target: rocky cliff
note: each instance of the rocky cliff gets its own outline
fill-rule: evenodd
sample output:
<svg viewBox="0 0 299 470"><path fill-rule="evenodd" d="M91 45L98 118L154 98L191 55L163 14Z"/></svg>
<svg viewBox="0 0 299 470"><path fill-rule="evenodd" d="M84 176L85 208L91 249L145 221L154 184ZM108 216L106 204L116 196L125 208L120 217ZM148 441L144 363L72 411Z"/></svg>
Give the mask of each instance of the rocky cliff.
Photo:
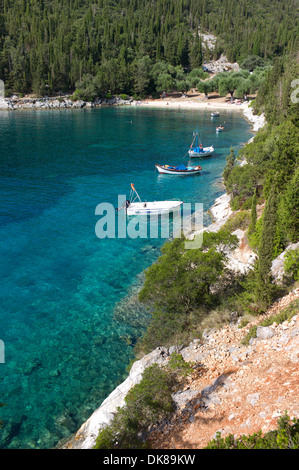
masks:
<svg viewBox="0 0 299 470"><path fill-rule="evenodd" d="M66 449L90 449L94 446L100 427L109 422L119 406L123 406L125 395L132 386L140 382L145 368L153 364L166 365L173 351L179 352L185 360L194 366L194 372L187 378L182 389L173 394L176 410L170 420L153 428L149 439L153 449L201 449L220 431L222 436L232 434L236 437L260 431L265 432L277 428L277 419L287 411L291 419L299 417L298 395L299 391L299 311L298 307L299 289L298 288L275 303L266 314L257 317L242 328L237 321L219 329L205 330L202 338L195 340L186 347L176 346L169 348L160 347L141 359L135 362L126 381L116 388L70 440L62 447ZM290 305L294 305L294 314L291 319L280 324L274 323L268 327L258 326L262 321L279 313ZM257 327L256 334L247 345L242 344L242 340L253 326Z"/></svg>
<svg viewBox="0 0 299 470"><path fill-rule="evenodd" d="M151 446L156 449L201 449L220 431L222 438L230 434L239 437L243 434L250 435L260 430L264 433L277 428L277 419L287 411L290 418L299 418L298 394L299 390L299 310L297 301L297 313L291 319L280 324L275 323L269 327L258 326L261 321L275 315L299 299L299 288L273 305L265 315L258 317L241 329L237 323L228 325L221 329L206 331L201 341L195 341L180 351L185 360L193 362L196 366L194 375L190 377L183 390L177 396L177 410L169 423L157 427L150 436ZM256 337L252 338L249 345L245 346L241 342L252 326L257 326Z"/></svg>

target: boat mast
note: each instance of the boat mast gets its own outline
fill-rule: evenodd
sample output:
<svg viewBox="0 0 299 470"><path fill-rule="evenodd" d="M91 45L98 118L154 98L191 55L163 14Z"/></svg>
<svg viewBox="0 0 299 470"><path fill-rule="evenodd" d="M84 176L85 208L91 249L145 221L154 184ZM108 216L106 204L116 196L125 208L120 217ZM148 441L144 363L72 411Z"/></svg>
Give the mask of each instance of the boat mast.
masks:
<svg viewBox="0 0 299 470"><path fill-rule="evenodd" d="M133 183L131 183L131 188L134 194L134 192L135 192L140 202L142 202L140 197L135 188Z"/></svg>

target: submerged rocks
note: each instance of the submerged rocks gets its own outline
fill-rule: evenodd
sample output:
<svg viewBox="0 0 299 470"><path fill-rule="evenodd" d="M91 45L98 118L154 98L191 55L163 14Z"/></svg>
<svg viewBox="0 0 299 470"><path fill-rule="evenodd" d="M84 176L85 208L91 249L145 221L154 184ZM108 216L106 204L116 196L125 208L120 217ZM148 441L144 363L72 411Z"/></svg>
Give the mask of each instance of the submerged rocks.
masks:
<svg viewBox="0 0 299 470"><path fill-rule="evenodd" d="M115 389L106 399L102 404L82 426L73 437L73 438L63 445L63 448L72 448L91 449L95 444L100 427L110 422L119 407L125 406L125 396L132 387L141 381L144 370L148 367L154 364L164 365L168 362L169 356L169 352L167 348L159 347L138 361L134 362L129 375L126 380Z"/></svg>
<svg viewBox="0 0 299 470"><path fill-rule="evenodd" d="M32 358L32 359L28 361L27 365L24 371L24 375L29 375L41 367L42 367L42 363L40 359L38 358Z"/></svg>

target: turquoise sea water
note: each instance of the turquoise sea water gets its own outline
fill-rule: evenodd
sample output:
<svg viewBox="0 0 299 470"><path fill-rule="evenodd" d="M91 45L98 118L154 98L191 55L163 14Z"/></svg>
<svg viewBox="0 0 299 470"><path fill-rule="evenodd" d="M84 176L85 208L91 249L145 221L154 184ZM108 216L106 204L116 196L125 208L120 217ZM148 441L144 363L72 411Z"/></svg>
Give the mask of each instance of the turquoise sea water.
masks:
<svg viewBox="0 0 299 470"><path fill-rule="evenodd" d="M221 182L221 176L231 145L236 151L251 137L250 126L237 112L226 112L221 121L225 120L226 131L217 135L214 129L219 120L212 120L209 112L142 109L133 107L89 110L19 111L0 114L0 337L5 346L5 363L0 363L0 402L5 403L0 412L4 425L0 434L1 448L50 448L76 431L116 386L125 379L127 366L132 356L132 348L145 326L147 318L133 299L142 271L158 258L163 239L98 239L95 234L95 225L99 217L94 214L96 206L105 201L117 206L118 194L129 196L130 182L134 183L141 197L147 200L179 199L185 202L202 202L206 211L224 191ZM201 163L203 174L185 178L160 175L155 171L154 163L188 164ZM205 147L214 144L216 154L201 161L184 158L192 139L192 133L199 126Z"/></svg>

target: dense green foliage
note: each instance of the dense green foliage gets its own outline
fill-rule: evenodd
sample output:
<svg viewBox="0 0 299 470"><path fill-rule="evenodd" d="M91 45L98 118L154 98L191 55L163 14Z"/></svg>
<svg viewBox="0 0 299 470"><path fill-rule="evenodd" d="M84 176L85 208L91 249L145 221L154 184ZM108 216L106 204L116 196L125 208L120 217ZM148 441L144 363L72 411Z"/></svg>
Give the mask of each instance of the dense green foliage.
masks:
<svg viewBox="0 0 299 470"><path fill-rule="evenodd" d="M30 91L40 94L46 94L62 91L74 91L77 82L82 83L88 77L92 77L91 94L95 88L102 93L149 93L157 91L147 72L149 66L162 61L168 66L179 67L186 71L200 67L202 62L225 52L230 60L244 62L244 68L262 67L276 56L296 49L298 20L295 0L242 0L195 0L191 2L186 0L154 0L150 2L142 0L3 0L0 4L0 76L5 82L7 91L24 93ZM209 31L217 35L217 42L214 51L206 50L204 57L202 39L196 34L199 24L202 31ZM165 72L172 77L164 77L169 88L174 73Z"/></svg>
<svg viewBox="0 0 299 470"><path fill-rule="evenodd" d="M299 138L298 127L299 103L291 100L292 92L291 82L299 75L299 65L296 59L291 58L282 62L278 61L280 73L277 77L277 63L268 73L267 79L261 87L255 102L256 111L265 113L268 124L256 136L253 142L244 147L241 151L239 157L246 160L250 164L242 166L236 164L225 180L227 191L232 195L234 208L244 207L249 198L251 205L251 200L256 191L257 197L268 199L271 188L275 185L278 195L278 212L283 207L280 215L284 214L285 232L285 241L297 239L299 234L298 217L298 205L299 199L298 186Z"/></svg>
<svg viewBox="0 0 299 470"><path fill-rule="evenodd" d="M299 281L299 249L294 249L296 250L290 250L285 254L284 261L285 274L295 281Z"/></svg>
<svg viewBox="0 0 299 470"><path fill-rule="evenodd" d="M263 435L261 431L248 436L243 435L239 438L236 438L231 434L224 438L221 438L221 434L217 433L216 439L213 439L205 449L299 449L299 420L295 419L291 422L287 414L279 419L278 429L274 431L270 431Z"/></svg>
<svg viewBox="0 0 299 470"><path fill-rule="evenodd" d="M162 256L146 272L146 279L140 295L141 300L152 304L153 311L152 320L146 332L137 348L143 352L148 352L157 347L162 345L180 344L192 339L194 335L199 334L197 329L202 319L212 310L219 306L224 292L227 297L234 292L235 286L232 274L225 266L226 255L225 250L236 246L237 238L224 229L216 233L204 233L202 246L197 249L185 249L185 238L177 238L165 244L162 249Z"/></svg>
<svg viewBox="0 0 299 470"><path fill-rule="evenodd" d="M224 172L224 180L227 190L232 196L231 206L234 210L251 208L251 221L248 233L249 243L259 256L254 271L249 273L243 284L244 291L240 297L241 302L244 308L252 312L264 311L281 291L279 287L272 283L270 268L273 260L283 251L289 243L298 241L299 237L299 134L298 130L299 122L299 104L293 92L292 83L299 75L299 65L296 57L291 56L286 58L277 60L275 65L267 74L267 78L261 86L254 104L255 112L264 112L268 123L256 136L253 142L240 151L239 159L245 160L248 164L240 166L228 156L228 162ZM290 259L286 263L290 273L289 280L296 280L296 259ZM258 202L265 202L265 208L261 217L257 219L256 207Z"/></svg>
<svg viewBox="0 0 299 470"><path fill-rule="evenodd" d="M201 331L201 323L215 311L225 312L228 307L237 310L239 314L249 312L255 314L265 311L277 297L286 293L287 285L280 286L273 283L270 270L273 259L279 255L290 242L299 241L298 209L299 205L299 175L298 168L299 154L298 103L291 102L291 91L290 82L299 70L297 62L291 57L278 61L281 74L277 75L277 64L267 71L267 82L272 83L276 93L269 87L263 87L263 97L258 93L256 109L264 111L269 122L256 136L253 142L244 147L237 156L248 163L240 166L232 148L223 174L227 192L232 195L231 207L238 211L217 234L205 233L202 249L184 250L184 240L177 239L165 245L159 260L147 270L145 283L140 295L141 300L151 303L153 310L152 320L146 333L138 345L137 351L146 352L160 345L178 344L186 342ZM237 228L248 229L248 240L258 256L254 269L243 276L228 272L225 266L226 257L224 248L234 245L230 233ZM296 256L287 260L287 268L290 273L288 282L293 282L297 275L296 267L297 260ZM265 208L261 217L257 217L257 206L264 202ZM217 79L223 75L218 73Z"/></svg>

